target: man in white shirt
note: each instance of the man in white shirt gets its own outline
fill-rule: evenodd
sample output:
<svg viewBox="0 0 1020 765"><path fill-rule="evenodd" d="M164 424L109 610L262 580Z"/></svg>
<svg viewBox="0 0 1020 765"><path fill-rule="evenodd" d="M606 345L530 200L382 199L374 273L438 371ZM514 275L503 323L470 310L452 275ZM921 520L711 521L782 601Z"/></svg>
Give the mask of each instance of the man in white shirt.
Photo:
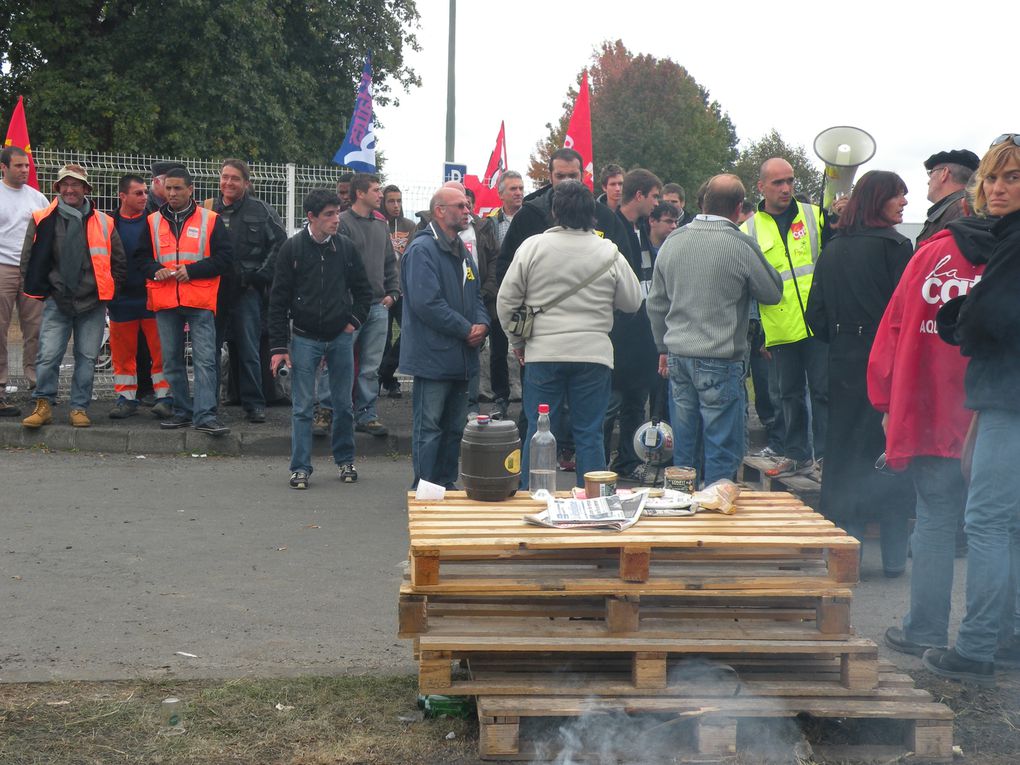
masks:
<svg viewBox="0 0 1020 765"><path fill-rule="evenodd" d="M0 416L18 416L21 410L7 401L5 394L8 378L7 338L14 307L17 306L21 333L23 338L22 367L30 387L34 387L36 382L35 367L44 303L27 297L22 290L20 259L27 228L33 211L46 207L50 203L38 190L27 185L30 163L27 153L18 147L8 146L0 152L0 253Z"/></svg>

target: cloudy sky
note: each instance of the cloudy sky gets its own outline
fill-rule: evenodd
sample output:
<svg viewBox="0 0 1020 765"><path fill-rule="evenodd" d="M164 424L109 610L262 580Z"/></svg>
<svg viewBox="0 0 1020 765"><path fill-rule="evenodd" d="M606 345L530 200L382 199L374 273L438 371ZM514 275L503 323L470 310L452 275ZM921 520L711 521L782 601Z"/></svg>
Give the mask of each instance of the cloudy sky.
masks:
<svg viewBox="0 0 1020 765"><path fill-rule="evenodd" d="M886 169L902 174L910 190L905 220L922 220L928 205L923 160L937 150L968 147L980 155L994 136L1020 128L1014 104L1016 60L1008 32L982 41L997 18L1012 29L1019 15L1012 5L977 1L955 6L951 19L929 3L859 0L855 3L805 4L785 2L764 5L740 0L717 4L514 0L508 4L461 0L457 7L457 49L456 160L481 175L503 119L506 123L509 166L523 171L536 143L546 134L545 123L558 119L565 93L602 41L621 39L631 52L670 58L684 66L731 117L742 145L776 128L787 141L811 149L815 135L831 125L855 125L868 131L877 141L877 155L859 171ZM410 185L439 185L444 157L448 0L419 0L421 53L411 54L408 62L422 78L423 87L401 97L401 106L380 109L379 149L386 151L388 179Z"/></svg>

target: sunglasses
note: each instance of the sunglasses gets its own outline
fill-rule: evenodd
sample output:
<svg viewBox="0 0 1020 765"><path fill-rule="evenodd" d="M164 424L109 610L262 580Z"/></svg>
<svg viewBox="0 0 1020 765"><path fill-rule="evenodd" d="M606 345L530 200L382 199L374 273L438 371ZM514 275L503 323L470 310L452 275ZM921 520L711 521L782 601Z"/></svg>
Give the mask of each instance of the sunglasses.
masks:
<svg viewBox="0 0 1020 765"><path fill-rule="evenodd" d="M1020 134L1007 133L1001 135L992 141L989 148L997 146L1006 142L1012 140L1013 144L1020 147Z"/></svg>

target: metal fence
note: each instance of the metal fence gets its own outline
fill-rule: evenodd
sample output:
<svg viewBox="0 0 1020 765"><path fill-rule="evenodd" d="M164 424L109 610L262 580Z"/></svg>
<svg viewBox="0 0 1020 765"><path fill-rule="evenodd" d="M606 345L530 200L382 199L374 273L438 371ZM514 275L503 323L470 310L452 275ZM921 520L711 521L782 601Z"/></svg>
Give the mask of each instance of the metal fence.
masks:
<svg viewBox="0 0 1020 765"><path fill-rule="evenodd" d="M33 150L41 191L52 197L52 184L61 166L68 163L80 164L87 170L93 189L93 197L100 210L111 211L118 207L117 189L119 180L124 174L133 173L149 179L152 163L158 160L173 160L182 162L195 179L195 199L202 200L217 195L220 160L198 158L80 152L38 148ZM275 208L287 224L289 233L293 233L303 225L302 199L310 190L325 188L334 189L338 178L347 170L338 166L314 166L293 164L251 163L253 193ZM439 183L404 183L399 179L383 178L383 184L396 183L401 189L406 217L414 218L414 211L425 209L432 194Z"/></svg>
<svg viewBox="0 0 1020 765"><path fill-rule="evenodd" d="M79 164L87 170L93 188L92 197L99 210L112 211L118 208L118 182L123 175L131 173L139 175L148 180L153 162L160 160L175 160L183 163L194 178L196 200L201 200L218 195L218 181L221 159L99 153L35 148L33 154L38 176L40 190L48 197L53 197L52 185L60 168L67 163ZM309 191L323 188L334 189L338 179L347 169L337 166L313 166L293 164L250 163L254 195L276 208L284 220L291 235L303 225L302 200ZM432 194L440 184L439 180L409 183L382 175L383 184L395 183L401 189L405 216L414 219L414 212L427 208ZM9 387L23 390L26 384L22 367L20 326L14 317L8 339ZM107 367L97 369L95 385L97 395L107 395L112 389L112 373ZM69 351L61 370L61 391L67 390L73 360Z"/></svg>

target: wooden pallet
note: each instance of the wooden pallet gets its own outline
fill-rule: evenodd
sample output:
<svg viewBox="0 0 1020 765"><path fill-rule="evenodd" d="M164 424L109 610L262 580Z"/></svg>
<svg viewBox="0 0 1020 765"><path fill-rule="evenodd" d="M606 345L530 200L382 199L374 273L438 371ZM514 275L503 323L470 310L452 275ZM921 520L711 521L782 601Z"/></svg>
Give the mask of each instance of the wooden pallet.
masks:
<svg viewBox="0 0 1020 765"><path fill-rule="evenodd" d="M822 634L850 634L850 589L828 588L820 591L792 586L783 590L679 590L675 593L644 595L595 594L591 596L549 591L508 596L419 595L406 583L401 589L398 616L398 637L413 638L432 633L447 634L463 628L489 630L506 618L539 621L539 627L547 626L549 620L585 620L600 627L607 634L670 630L680 632L687 630L692 620L714 619L750 623L777 621L812 625Z"/></svg>
<svg viewBox="0 0 1020 765"><path fill-rule="evenodd" d="M878 680L878 648L872 641L850 636L830 636L821 641L817 632L789 625L773 624L767 629L742 625L726 628L714 623L699 631L691 630L688 637L634 635L617 637L598 632L596 626L581 622L567 625L551 634L535 636L507 625L502 634L477 635L424 636L418 639L419 665L419 685L421 693L481 693L476 690L466 690L471 681L463 681L454 692L452 661L471 659L476 654L486 655L499 652L542 655L558 654L567 662L584 653L616 655L630 665L630 690L668 690L670 660L680 656L728 659L755 656L770 659L778 656L811 658L826 657L840 664L839 682L845 688L862 690L876 687Z"/></svg>
<svg viewBox="0 0 1020 765"><path fill-rule="evenodd" d="M533 760L555 758L561 750L554 742L542 746L539 737L551 733L548 726L538 734L528 733L527 722L555 721L563 723L563 718L584 718L590 732L619 724L621 743L630 750L619 754L639 763L643 759L632 747L651 744L651 734L668 725L670 761L708 761L707 758L732 756L742 749L753 751L755 737L739 736L742 728L768 718L791 718L807 715L813 718L850 718L871 721L901 720L892 733L898 754L909 751L929 762L947 762L952 759L953 713L948 707L933 702L927 693L891 683L861 697L802 696L786 697L615 697L593 698L554 696L521 696L487 695L477 698L480 727L479 746L481 759ZM562 738L588 741L588 737L577 731ZM854 757L855 747L842 747L846 756ZM571 762L583 758L586 752L575 752ZM611 732L598 737L610 741L616 738Z"/></svg>
<svg viewBox="0 0 1020 765"><path fill-rule="evenodd" d="M442 503L418 502L409 496L410 582L415 591L422 594L445 591L458 593L587 588L592 582L591 570L582 570L577 577L566 576L563 570L543 574L522 568L519 577L509 565L597 564L602 575L624 582L643 583L648 587L676 588L693 571L659 570L660 565L769 559L779 571L792 560L824 562L828 583L843 586L857 582L859 570L859 542L788 494L753 492L742 493L734 515L705 513L681 518L647 517L623 532L549 529L526 524L521 517L541 506L523 493L502 503L477 503L455 493ZM473 577L457 568L460 564L498 561L502 565L487 574ZM746 588L749 577L733 577L730 571L729 589ZM760 590L783 585L782 581L758 582ZM605 589L605 582L593 586Z"/></svg>

